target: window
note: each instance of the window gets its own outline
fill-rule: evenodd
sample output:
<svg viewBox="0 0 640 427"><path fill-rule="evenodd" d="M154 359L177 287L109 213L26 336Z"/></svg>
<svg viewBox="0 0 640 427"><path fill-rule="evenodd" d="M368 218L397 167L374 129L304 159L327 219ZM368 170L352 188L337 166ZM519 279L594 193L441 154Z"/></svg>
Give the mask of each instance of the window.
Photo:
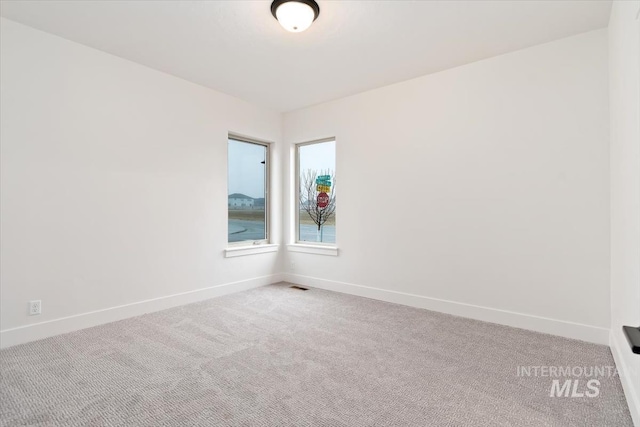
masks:
<svg viewBox="0 0 640 427"><path fill-rule="evenodd" d="M296 145L297 191L297 242L336 244L336 206L335 157L335 139L307 143Z"/></svg>
<svg viewBox="0 0 640 427"><path fill-rule="evenodd" d="M268 182L269 148L268 144L248 140L230 135L228 139L228 243L242 242L255 244L268 242Z"/></svg>

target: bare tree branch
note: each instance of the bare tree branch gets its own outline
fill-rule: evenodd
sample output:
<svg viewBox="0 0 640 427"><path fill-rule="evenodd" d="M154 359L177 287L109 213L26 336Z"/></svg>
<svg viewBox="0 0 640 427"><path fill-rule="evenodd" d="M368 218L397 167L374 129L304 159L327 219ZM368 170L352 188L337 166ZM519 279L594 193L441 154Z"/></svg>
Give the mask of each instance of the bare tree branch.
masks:
<svg viewBox="0 0 640 427"><path fill-rule="evenodd" d="M307 169L302 172L300 179L300 183L299 204L301 209L308 214L311 219L316 225L319 232L322 226L335 214L336 207L335 174L330 170L319 171L315 170ZM329 198L328 204L324 208L318 207L317 198L320 193L317 189L316 180L319 175L328 175L331 177L332 187L328 194Z"/></svg>

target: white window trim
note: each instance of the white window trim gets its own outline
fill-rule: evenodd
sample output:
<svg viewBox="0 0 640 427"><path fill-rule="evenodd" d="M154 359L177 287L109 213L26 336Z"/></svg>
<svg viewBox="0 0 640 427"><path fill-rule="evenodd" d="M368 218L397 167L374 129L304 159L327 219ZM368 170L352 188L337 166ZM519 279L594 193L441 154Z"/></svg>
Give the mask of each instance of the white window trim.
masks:
<svg viewBox="0 0 640 427"><path fill-rule="evenodd" d="M286 249L290 252L294 252L312 254L318 255L333 256L338 256L339 252L338 247L336 246L319 245L307 244L296 243L294 244L288 244Z"/></svg>
<svg viewBox="0 0 640 427"><path fill-rule="evenodd" d="M299 147L332 141L336 142L336 137L330 137L294 144L294 168L295 172L294 191L294 225L294 243L287 245L288 251L295 252L334 256L338 256L338 246L334 243L317 243L300 240L300 220L299 203L300 175L300 169Z"/></svg>
<svg viewBox="0 0 640 427"><path fill-rule="evenodd" d="M233 247L229 247L224 250L225 258L237 257L242 256L259 254L268 253L278 252L279 248L279 244L255 244L253 245L246 245Z"/></svg>
<svg viewBox="0 0 640 427"><path fill-rule="evenodd" d="M271 203L270 199L271 189L271 155L272 143L267 141L245 136L236 133L228 132L227 140L231 139L236 141L265 146L267 155L266 168L265 191L265 229L266 239L256 240L247 240L235 242L227 242L227 246L225 253L225 258L278 251L278 244L270 244L271 238L271 216L270 207ZM267 250L273 247L276 249Z"/></svg>

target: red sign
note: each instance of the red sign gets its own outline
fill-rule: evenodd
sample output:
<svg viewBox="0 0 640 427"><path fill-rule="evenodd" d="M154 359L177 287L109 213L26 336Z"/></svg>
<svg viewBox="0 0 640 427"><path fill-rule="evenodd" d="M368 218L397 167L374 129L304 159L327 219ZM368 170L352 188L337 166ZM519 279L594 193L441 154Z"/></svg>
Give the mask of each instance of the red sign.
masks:
<svg viewBox="0 0 640 427"><path fill-rule="evenodd" d="M329 201L329 197L326 192L321 192L323 193L318 194L317 199L317 206L320 208L326 208L328 205Z"/></svg>

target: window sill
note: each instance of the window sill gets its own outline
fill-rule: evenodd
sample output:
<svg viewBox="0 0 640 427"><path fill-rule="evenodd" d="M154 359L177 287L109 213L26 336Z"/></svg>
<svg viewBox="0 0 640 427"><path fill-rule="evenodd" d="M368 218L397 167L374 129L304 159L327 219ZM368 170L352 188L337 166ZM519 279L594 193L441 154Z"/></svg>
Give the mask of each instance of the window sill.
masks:
<svg viewBox="0 0 640 427"><path fill-rule="evenodd" d="M277 252L279 245L275 244L260 244L258 245L251 245L235 247L230 247L224 250L225 258L244 256L257 254Z"/></svg>
<svg viewBox="0 0 640 427"><path fill-rule="evenodd" d="M288 244L287 247L288 251L293 252L306 253L311 254L331 256L338 256L338 247L334 246L308 245L296 243L297 244Z"/></svg>

